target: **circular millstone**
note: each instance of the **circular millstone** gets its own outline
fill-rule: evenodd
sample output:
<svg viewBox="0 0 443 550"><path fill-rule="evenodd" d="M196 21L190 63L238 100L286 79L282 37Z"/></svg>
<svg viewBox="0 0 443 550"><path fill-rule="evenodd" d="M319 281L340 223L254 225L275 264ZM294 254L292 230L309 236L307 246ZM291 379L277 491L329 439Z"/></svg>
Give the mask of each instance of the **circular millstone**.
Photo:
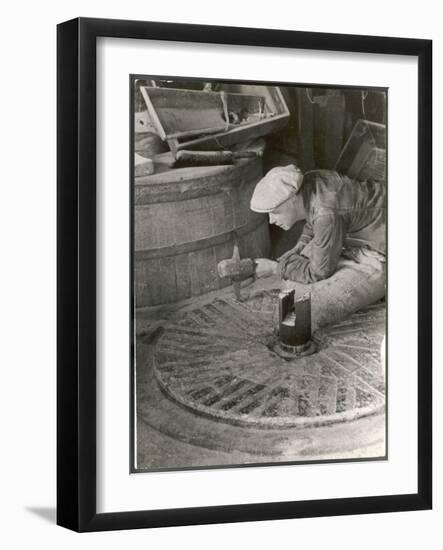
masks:
<svg viewBox="0 0 443 550"><path fill-rule="evenodd" d="M238 425L251 425L267 428L306 427L351 420L381 411L385 404L385 388L380 362L380 346L385 330L385 305L376 305L353 315L343 322L318 331L312 336L318 351L312 355L286 360L273 351L276 341L273 326L278 290L259 292L245 302L238 302L232 297L217 298L213 302L182 313L166 326L155 347L154 358L155 375L162 389L173 399L197 413Z"/></svg>

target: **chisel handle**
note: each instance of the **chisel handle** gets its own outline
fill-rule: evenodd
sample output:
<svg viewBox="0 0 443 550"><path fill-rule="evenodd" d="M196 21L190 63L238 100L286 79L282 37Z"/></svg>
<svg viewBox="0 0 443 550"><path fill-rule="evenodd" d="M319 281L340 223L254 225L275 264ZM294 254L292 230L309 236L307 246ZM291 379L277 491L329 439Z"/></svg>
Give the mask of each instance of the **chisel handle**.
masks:
<svg viewBox="0 0 443 550"><path fill-rule="evenodd" d="M203 151L181 150L177 152L175 164L177 166L201 166L224 165L228 165L233 164L236 159L253 158L261 155L257 152L253 151L240 151L236 152L228 151Z"/></svg>

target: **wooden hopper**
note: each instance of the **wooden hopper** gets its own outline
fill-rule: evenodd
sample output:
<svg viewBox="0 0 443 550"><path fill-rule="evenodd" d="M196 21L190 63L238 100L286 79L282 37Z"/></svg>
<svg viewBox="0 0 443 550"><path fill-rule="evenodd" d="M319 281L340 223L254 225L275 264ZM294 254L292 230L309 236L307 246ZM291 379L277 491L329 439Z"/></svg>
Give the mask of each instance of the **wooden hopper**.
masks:
<svg viewBox="0 0 443 550"><path fill-rule="evenodd" d="M199 150L218 150L232 147L233 145L261 137L284 127L289 119L289 111L279 88L266 86L242 86L242 88L251 89L253 93L241 93L222 90L218 92L151 87L146 86L140 88L151 118L161 138L167 142L174 153L182 149Z"/></svg>

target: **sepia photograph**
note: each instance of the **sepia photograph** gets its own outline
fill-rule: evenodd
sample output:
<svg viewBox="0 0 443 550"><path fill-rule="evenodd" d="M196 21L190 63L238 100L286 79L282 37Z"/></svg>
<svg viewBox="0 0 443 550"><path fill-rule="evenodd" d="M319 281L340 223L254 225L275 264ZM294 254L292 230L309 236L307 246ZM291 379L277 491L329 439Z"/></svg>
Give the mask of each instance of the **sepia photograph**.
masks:
<svg viewBox="0 0 443 550"><path fill-rule="evenodd" d="M333 87L327 83L263 83L244 81L211 81L144 74L130 76L131 258L130 290L132 326L131 365L132 439L130 443L131 472L138 472L387 459L386 331L387 265L387 122L388 92L387 88Z"/></svg>

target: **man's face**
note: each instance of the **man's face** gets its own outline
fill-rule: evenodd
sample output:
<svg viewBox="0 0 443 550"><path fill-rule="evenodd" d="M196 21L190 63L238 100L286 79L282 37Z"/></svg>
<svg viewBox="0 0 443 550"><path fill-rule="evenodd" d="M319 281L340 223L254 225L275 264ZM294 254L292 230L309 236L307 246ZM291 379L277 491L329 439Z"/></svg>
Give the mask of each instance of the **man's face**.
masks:
<svg viewBox="0 0 443 550"><path fill-rule="evenodd" d="M268 214L270 223L278 226L284 230L289 230L296 222L305 218L302 197L297 195L288 200Z"/></svg>

